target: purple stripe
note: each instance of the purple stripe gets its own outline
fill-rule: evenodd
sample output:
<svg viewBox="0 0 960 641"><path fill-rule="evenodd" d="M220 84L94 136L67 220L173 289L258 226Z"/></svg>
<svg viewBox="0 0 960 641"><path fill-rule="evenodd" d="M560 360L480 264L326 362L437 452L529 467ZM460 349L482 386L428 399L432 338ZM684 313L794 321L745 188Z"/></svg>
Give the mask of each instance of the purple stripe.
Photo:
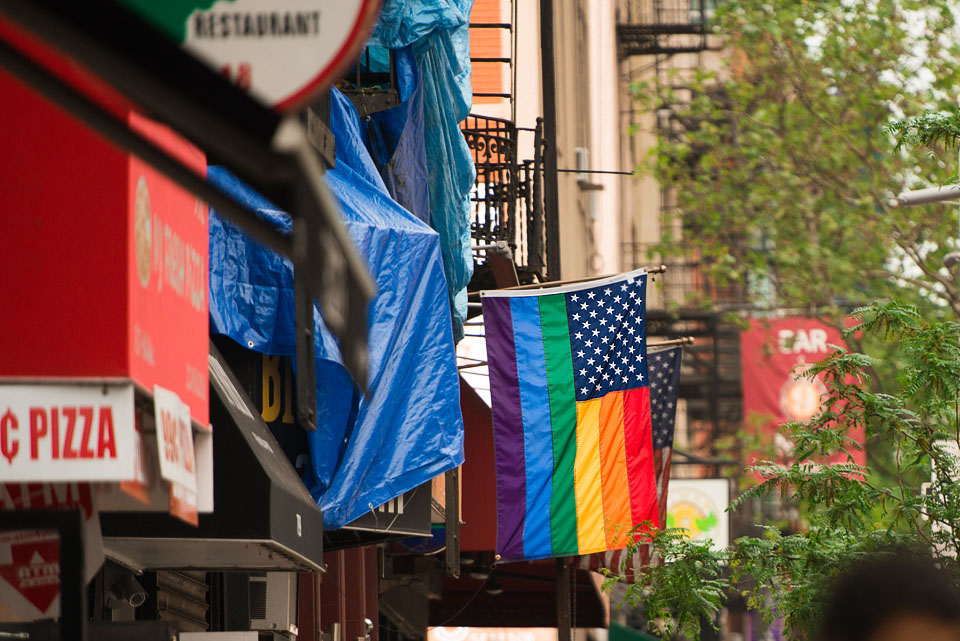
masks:
<svg viewBox="0 0 960 641"><path fill-rule="evenodd" d="M526 508L526 486L523 429L520 395L510 302L508 297L483 298L483 312L490 379L497 481L497 552L504 560L524 558L523 527Z"/></svg>

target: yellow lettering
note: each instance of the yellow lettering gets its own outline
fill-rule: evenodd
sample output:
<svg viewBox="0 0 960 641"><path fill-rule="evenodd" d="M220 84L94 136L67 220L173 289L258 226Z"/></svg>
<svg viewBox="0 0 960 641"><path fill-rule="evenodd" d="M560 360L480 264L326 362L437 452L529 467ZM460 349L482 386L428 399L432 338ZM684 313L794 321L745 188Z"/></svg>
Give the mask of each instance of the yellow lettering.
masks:
<svg viewBox="0 0 960 641"><path fill-rule="evenodd" d="M262 358L262 395L261 416L266 423L271 423L279 418L281 407L281 399L280 392L282 383L279 368L280 356L272 356L264 354Z"/></svg>

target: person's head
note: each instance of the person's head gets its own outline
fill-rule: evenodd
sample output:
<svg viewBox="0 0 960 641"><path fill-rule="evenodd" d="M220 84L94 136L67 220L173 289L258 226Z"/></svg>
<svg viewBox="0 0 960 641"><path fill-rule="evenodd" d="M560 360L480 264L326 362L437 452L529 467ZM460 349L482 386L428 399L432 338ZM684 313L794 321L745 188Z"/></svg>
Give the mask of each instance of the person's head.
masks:
<svg viewBox="0 0 960 641"><path fill-rule="evenodd" d="M929 558L903 551L875 555L855 563L836 581L826 604L819 638L824 641L960 641L960 595L947 573L937 568Z"/></svg>

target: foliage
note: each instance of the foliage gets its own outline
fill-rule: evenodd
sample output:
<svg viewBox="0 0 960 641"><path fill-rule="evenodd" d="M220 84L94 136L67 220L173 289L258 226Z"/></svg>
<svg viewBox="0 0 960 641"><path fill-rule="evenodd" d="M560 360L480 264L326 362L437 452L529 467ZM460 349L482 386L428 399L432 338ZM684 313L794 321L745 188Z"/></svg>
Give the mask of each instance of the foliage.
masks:
<svg viewBox="0 0 960 641"><path fill-rule="evenodd" d="M752 304L773 308L816 309L828 314L879 299L901 298L934 313L947 307L960 317L960 293L956 276L943 267L943 256L956 248L956 212L943 204L891 210L889 200L899 191L946 183L955 157L939 147L924 149L913 143L956 143L958 123L954 107L960 81L960 59L952 0L823 0L819 2L746 0L720 4L715 27L728 45L725 67L717 73L676 71L669 79L632 85L641 111L670 109L669 127L663 127L651 161L656 177L675 194L676 206L669 209L662 227L668 231L656 252L698 257L715 284L739 283ZM928 110L922 119L906 121L903 116Z"/></svg>
<svg viewBox="0 0 960 641"><path fill-rule="evenodd" d="M960 446L960 324L950 321L924 322L918 307L893 301L855 310L858 323L849 332L864 331L895 347L902 366L896 394L875 393L868 384L872 357L839 349L805 373L808 377L823 373L828 395L822 409L810 422L785 425L797 446L795 461L787 467L765 462L748 469L760 472L764 480L740 496L731 507L733 511L750 498L774 495L807 508L807 525L802 531L786 535L772 525L763 528L761 536L739 538L728 550L712 551L707 543L688 541L677 529L644 536L659 560L627 589L627 605L643 605L652 629L665 637L699 638L701 621L710 620L727 597L735 592L745 598L748 608L761 612L768 620L782 616L792 638L807 638L816 628L828 584L855 558L895 545L924 550L960 579L956 552L960 549L960 483L955 482ZM850 455L858 445L845 436L855 426L865 426L868 436L888 444L895 473L888 478L854 464ZM820 463L836 452L847 453L846 462ZM608 584L621 578L611 573Z"/></svg>
<svg viewBox="0 0 960 641"><path fill-rule="evenodd" d="M927 111L918 117L893 121L887 128L888 132L895 136L898 150L908 145L927 147L934 147L941 145L948 148L957 147L960 142L960 112L955 111L948 113L936 113Z"/></svg>

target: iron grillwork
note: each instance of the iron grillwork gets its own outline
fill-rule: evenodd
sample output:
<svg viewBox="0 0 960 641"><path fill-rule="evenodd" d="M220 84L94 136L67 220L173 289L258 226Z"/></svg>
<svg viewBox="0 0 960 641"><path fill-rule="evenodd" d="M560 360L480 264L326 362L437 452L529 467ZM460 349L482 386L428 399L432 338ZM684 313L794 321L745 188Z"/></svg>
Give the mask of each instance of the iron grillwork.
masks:
<svg viewBox="0 0 960 641"><path fill-rule="evenodd" d="M476 264L475 289L483 287L487 280L486 257L488 252L497 251L496 245L506 245L515 264L520 281L544 280L544 231L542 123L539 119L534 132L534 159L518 161L518 133L521 129L509 120L471 114L462 124L461 129L468 146L472 152L477 175L470 197L471 207L471 236Z"/></svg>
<svg viewBox="0 0 960 641"><path fill-rule="evenodd" d="M708 21L716 7L716 0L619 0L617 32L620 56L671 54L703 51L707 49Z"/></svg>

